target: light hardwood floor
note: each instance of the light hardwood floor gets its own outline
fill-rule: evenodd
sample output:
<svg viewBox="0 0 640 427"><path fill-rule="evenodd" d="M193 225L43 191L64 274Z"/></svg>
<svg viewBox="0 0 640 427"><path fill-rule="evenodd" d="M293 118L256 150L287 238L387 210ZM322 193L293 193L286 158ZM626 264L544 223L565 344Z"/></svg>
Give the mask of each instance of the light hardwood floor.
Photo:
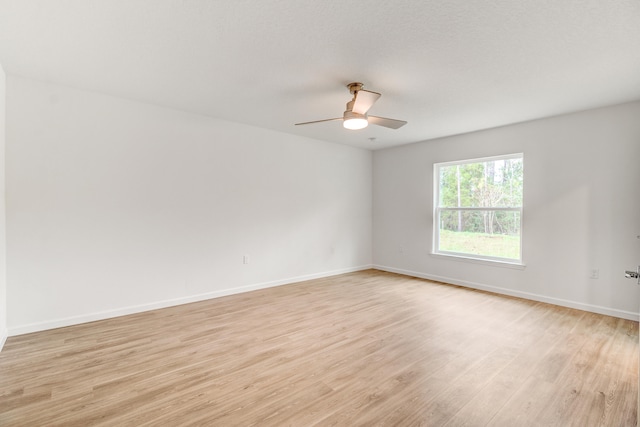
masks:
<svg viewBox="0 0 640 427"><path fill-rule="evenodd" d="M354 425L505 426L636 426L638 379L638 323L631 321L392 274L370 270L86 324L9 338L0 356L0 426L140 426L155 425L268 426Z"/></svg>

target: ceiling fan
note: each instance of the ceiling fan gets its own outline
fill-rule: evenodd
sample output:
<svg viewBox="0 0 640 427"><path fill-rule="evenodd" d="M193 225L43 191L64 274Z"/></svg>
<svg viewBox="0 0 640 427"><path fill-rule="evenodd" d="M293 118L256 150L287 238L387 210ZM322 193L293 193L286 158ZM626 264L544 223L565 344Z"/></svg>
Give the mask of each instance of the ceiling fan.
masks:
<svg viewBox="0 0 640 427"><path fill-rule="evenodd" d="M393 129L397 129L408 123L405 121L374 116L367 114L369 110L377 100L381 97L380 93L364 90L362 83L356 82L346 85L353 97L353 99L346 104L346 109L341 118L335 118L299 123L295 125L304 125L332 121L343 120L343 125L346 129L355 130L362 129L368 126L369 123Z"/></svg>

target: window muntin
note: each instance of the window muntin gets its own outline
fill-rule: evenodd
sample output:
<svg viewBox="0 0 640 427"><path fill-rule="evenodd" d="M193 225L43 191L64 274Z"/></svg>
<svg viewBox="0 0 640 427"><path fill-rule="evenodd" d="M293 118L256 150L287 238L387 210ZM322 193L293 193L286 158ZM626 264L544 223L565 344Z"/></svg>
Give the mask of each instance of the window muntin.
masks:
<svg viewBox="0 0 640 427"><path fill-rule="evenodd" d="M513 263L522 263L521 236L523 185L523 154L513 154L504 156L434 164L434 191L435 195L434 232L434 253L439 254Z"/></svg>

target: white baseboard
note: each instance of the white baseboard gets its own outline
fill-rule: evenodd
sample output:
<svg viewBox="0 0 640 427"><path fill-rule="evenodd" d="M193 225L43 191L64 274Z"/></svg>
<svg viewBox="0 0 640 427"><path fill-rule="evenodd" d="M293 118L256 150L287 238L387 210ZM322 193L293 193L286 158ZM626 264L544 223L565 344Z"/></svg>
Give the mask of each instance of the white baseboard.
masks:
<svg viewBox="0 0 640 427"><path fill-rule="evenodd" d="M567 300L531 293L519 291L472 282L434 275L379 265L373 265L374 269L420 278L486 291L546 303L616 317L636 321L640 320L640 313L621 310Z"/></svg>
<svg viewBox="0 0 640 427"><path fill-rule="evenodd" d="M57 328L106 319L179 305L211 299L256 290L299 282L353 272L365 270L373 268L372 264L356 267L341 269L295 277L279 280L254 284L173 299L160 301L139 305L126 307L47 321L28 324L9 328L8 332L8 336L13 336Z"/></svg>
<svg viewBox="0 0 640 427"><path fill-rule="evenodd" d="M5 328L5 330L0 331L0 351L2 351L4 345L8 337L8 332Z"/></svg>

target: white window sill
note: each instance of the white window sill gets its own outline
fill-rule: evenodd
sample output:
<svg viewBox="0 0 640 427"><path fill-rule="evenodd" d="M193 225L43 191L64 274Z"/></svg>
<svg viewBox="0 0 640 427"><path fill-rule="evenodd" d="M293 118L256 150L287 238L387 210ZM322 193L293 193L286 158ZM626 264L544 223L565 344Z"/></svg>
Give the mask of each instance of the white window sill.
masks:
<svg viewBox="0 0 640 427"><path fill-rule="evenodd" d="M514 261L513 262L497 260L493 260L474 258L470 256L456 255L452 254L436 253L430 253L430 256L435 258L451 260L452 261L458 261L470 263L490 266L495 267L515 269L519 270L523 270L527 267L525 264L520 262Z"/></svg>

